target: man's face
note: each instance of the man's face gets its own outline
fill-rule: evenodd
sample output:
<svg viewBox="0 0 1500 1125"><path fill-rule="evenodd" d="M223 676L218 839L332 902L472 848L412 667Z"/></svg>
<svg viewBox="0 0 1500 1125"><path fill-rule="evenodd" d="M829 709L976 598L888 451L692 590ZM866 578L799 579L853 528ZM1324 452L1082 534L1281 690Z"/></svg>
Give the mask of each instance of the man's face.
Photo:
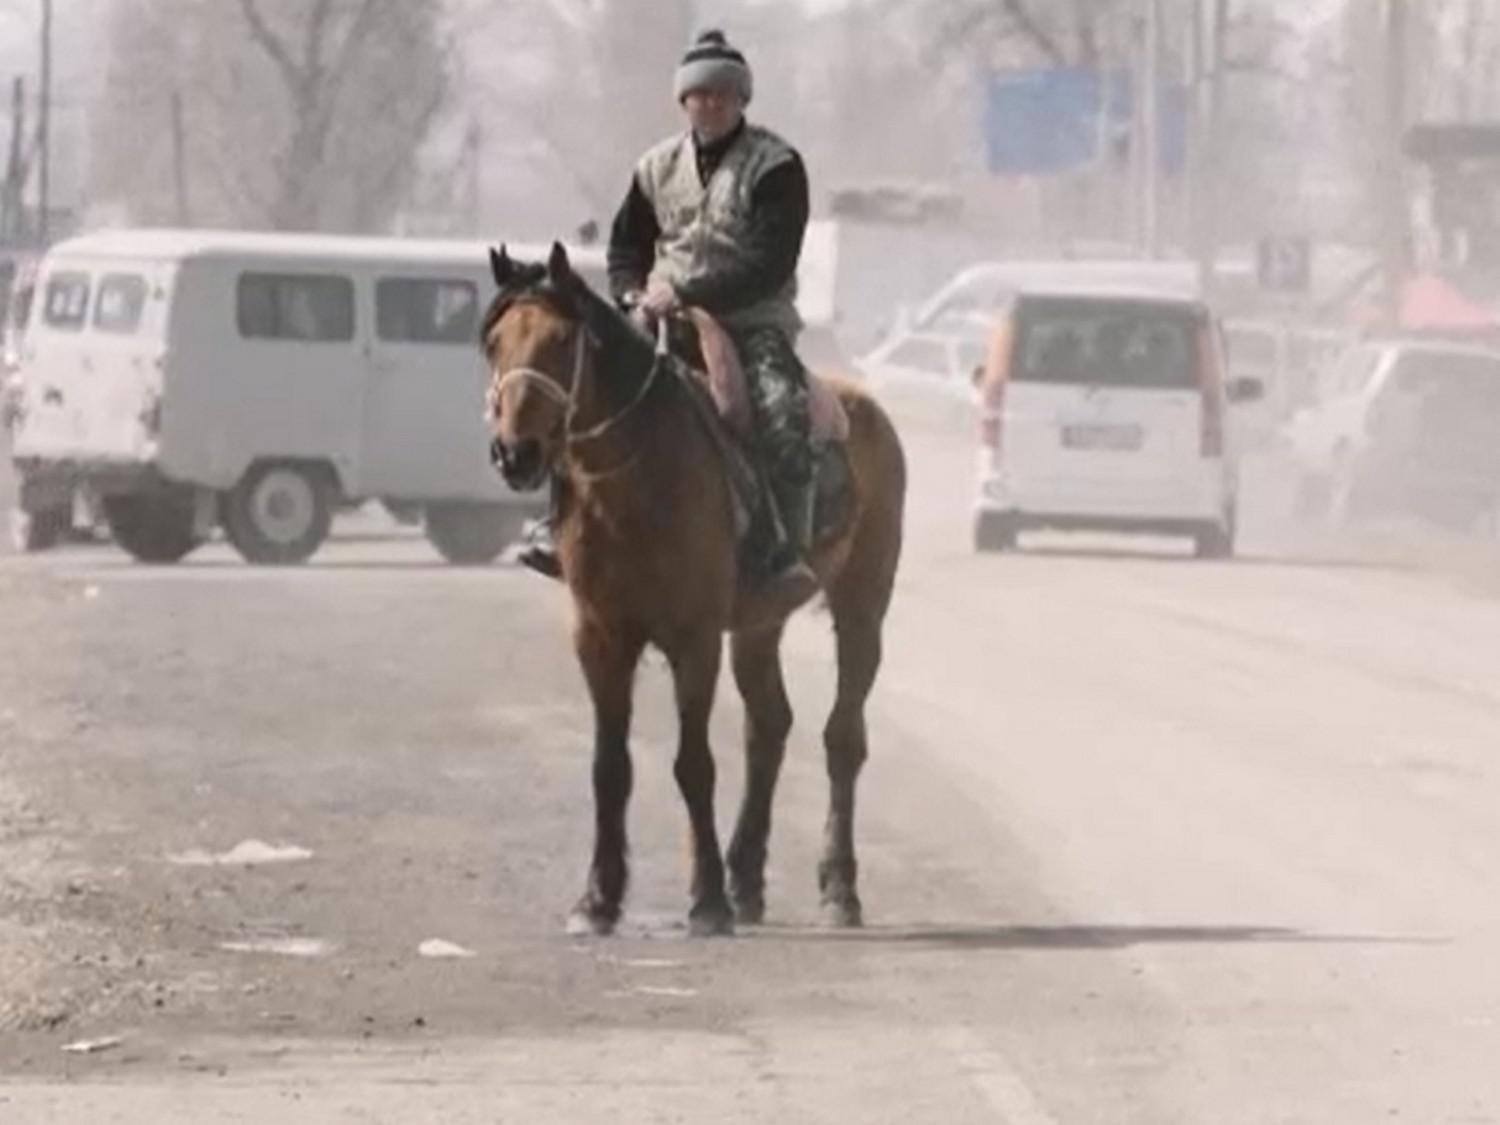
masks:
<svg viewBox="0 0 1500 1125"><path fill-rule="evenodd" d="M694 134L701 142L712 143L730 134L738 126L743 113L744 105L737 91L727 88L706 88L689 92L683 99L683 106Z"/></svg>

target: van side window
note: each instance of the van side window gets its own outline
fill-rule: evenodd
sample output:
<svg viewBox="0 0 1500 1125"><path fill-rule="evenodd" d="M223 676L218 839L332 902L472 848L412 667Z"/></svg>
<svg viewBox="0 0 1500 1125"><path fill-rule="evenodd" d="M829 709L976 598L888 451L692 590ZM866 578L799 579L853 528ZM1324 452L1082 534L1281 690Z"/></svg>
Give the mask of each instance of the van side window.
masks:
<svg viewBox="0 0 1500 1125"><path fill-rule="evenodd" d="M247 273L240 274L237 286L236 315L240 335L247 338L290 340L308 342L342 342L352 340L354 335L354 287L350 278L334 275Z"/></svg>
<svg viewBox="0 0 1500 1125"><path fill-rule="evenodd" d="M79 330L84 326L88 314L90 290L90 281L87 274L76 272L54 274L48 281L45 294L44 319L51 326L72 330Z"/></svg>
<svg viewBox="0 0 1500 1125"><path fill-rule="evenodd" d="M376 288L377 336L381 341L473 345L477 339L479 318L477 289L473 283L463 280L396 278L378 280Z"/></svg>
<svg viewBox="0 0 1500 1125"><path fill-rule="evenodd" d="M147 285L145 279L135 274L107 274L100 282L96 298L93 325L99 331L124 334L134 333L140 323L147 295Z"/></svg>

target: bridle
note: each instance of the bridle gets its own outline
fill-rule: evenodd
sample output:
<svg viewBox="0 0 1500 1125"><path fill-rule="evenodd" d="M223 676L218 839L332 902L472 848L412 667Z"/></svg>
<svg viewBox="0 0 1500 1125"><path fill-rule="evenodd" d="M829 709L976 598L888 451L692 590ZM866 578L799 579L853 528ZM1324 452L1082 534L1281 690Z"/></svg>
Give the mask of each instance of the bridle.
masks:
<svg viewBox="0 0 1500 1125"><path fill-rule="evenodd" d="M628 418L649 396L662 369L668 365L665 361L668 339L666 318L658 322L657 359L634 398L620 410L594 425L581 430L574 427L585 368L589 352L590 335L580 322L574 329L575 340L573 370L568 388L564 390L555 377L532 366L520 365L509 368L496 379L487 395L490 417L507 388L518 383L534 387L545 397L563 409L564 440L570 446L597 440L607 435Z"/></svg>

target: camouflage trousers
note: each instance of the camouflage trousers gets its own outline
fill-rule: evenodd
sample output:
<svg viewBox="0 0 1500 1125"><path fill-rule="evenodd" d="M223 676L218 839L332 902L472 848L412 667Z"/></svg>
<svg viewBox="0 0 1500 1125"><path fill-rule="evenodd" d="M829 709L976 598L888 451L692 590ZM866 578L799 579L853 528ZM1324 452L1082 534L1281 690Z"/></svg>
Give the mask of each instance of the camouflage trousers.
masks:
<svg viewBox="0 0 1500 1125"><path fill-rule="evenodd" d="M814 477L808 374L794 351L794 342L784 331L774 326L737 329L731 333L745 372L754 415L756 450L773 481L780 486L800 487L811 483Z"/></svg>

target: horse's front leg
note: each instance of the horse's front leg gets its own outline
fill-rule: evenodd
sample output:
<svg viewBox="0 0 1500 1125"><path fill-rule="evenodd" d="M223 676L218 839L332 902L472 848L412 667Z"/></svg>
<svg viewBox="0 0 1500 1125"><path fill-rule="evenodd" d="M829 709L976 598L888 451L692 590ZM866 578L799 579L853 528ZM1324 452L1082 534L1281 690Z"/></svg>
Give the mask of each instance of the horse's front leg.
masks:
<svg viewBox="0 0 1500 1125"><path fill-rule="evenodd" d="M725 890L725 872L716 829L714 803L715 767L707 734L721 660L722 640L718 630L711 630L687 639L667 653L674 675L680 727L678 752L673 770L689 814L693 846L693 863L689 925L695 937L727 934L733 931L733 917Z"/></svg>
<svg viewBox="0 0 1500 1125"><path fill-rule="evenodd" d="M834 926L855 927L862 925L863 911L857 888L857 863L854 838L856 786L868 753L864 708L879 667L882 650L881 623L878 615L851 610L840 600L833 601L838 658L838 686L835 704L825 729L826 760L830 786L830 800L823 857L819 866L819 881L825 919Z"/></svg>
<svg viewBox="0 0 1500 1125"><path fill-rule="evenodd" d="M759 631L735 633L732 638L732 666L745 706L746 781L741 808L727 854L731 893L738 921L751 924L762 923L765 911L765 873L773 800L793 719L783 679L779 649L784 628L779 625Z"/></svg>
<svg viewBox="0 0 1500 1125"><path fill-rule="evenodd" d="M631 636L592 625L581 625L575 635L575 647L593 700L595 727L592 776L596 817L594 850L586 889L568 921L569 933L605 935L612 933L620 918L628 877L626 811L632 786L632 765L628 743L634 674L645 644Z"/></svg>

